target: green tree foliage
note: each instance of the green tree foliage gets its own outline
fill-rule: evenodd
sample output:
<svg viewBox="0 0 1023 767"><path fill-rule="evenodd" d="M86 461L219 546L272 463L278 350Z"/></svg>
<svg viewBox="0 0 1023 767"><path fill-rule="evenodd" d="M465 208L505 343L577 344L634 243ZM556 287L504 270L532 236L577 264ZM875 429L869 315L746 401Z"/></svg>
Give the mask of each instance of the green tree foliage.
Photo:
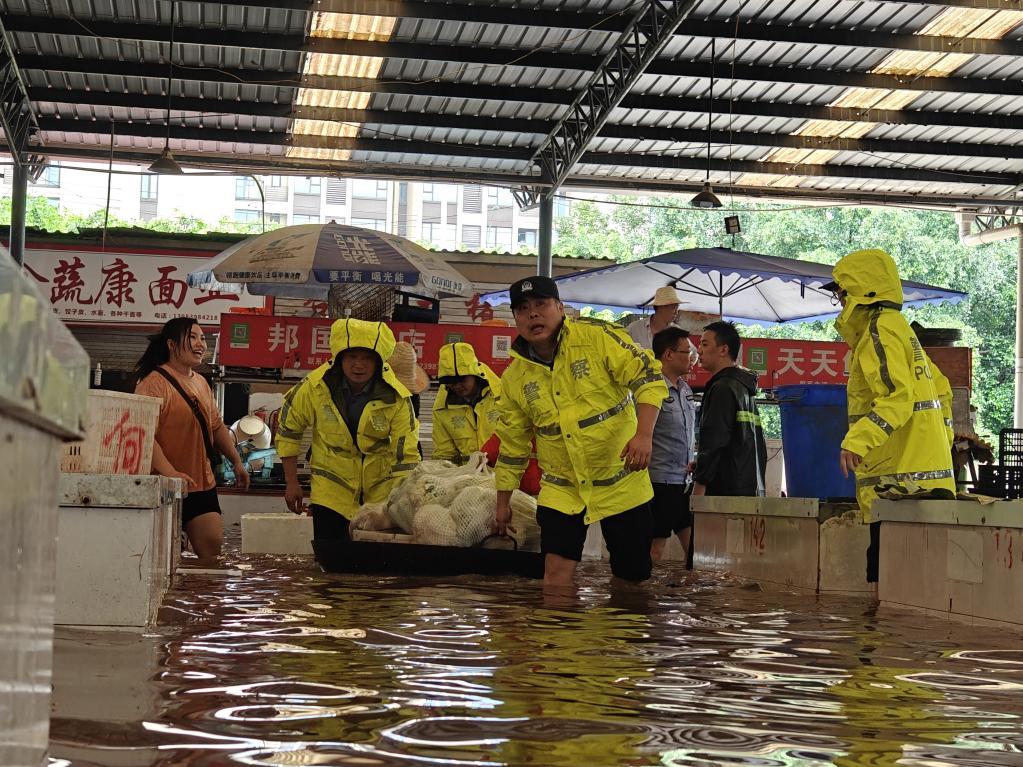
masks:
<svg viewBox="0 0 1023 767"><path fill-rule="evenodd" d="M731 204L740 217L743 232L734 238L724 233L723 211L695 211L676 198L640 198L623 196L611 198L611 204L577 202L569 215L556 220L557 252L564 256L608 257L626 261L691 247L734 247L739 250L833 264L845 254L861 248L879 248L888 251L898 263L903 278L966 291L971 298L957 305L936 305L906 311L909 316L927 327L961 327L964 342L974 348L974 403L979 408L981 430L993 433L1012 423L1017 244L1014 240L967 249L959 243L957 225L951 213L851 206L785 208L760 204ZM831 321L766 328L743 328L744 333L763 336L811 339L837 339Z"/></svg>
<svg viewBox="0 0 1023 767"><path fill-rule="evenodd" d="M132 222L110 216L106 223L109 228L128 228L135 227L158 232L200 234L208 232L251 234L259 233L264 230L259 222L238 222L224 216L214 224L179 213L174 217L153 219L142 222ZM26 226L52 232L74 233L82 229L103 227L105 221L105 212L102 208L85 215L77 214L62 210L49 199L41 196L29 196L26 208ZM11 218L11 197L0 199L0 224L9 226ZM268 221L265 229L269 230L279 226Z"/></svg>

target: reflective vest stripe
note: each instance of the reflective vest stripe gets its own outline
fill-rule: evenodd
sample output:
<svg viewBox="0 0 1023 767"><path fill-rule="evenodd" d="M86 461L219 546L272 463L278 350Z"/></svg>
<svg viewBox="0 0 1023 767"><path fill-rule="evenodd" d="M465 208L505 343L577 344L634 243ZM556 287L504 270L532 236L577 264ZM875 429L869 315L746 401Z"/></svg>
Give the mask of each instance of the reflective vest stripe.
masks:
<svg viewBox="0 0 1023 767"><path fill-rule="evenodd" d="M286 439L297 441L301 441L304 435L303 432L294 431L278 426L277 435Z"/></svg>
<svg viewBox="0 0 1023 767"><path fill-rule="evenodd" d="M311 474L314 476L318 476L340 485L350 490L354 490L354 487L349 483L338 475L325 469L315 466L311 468Z"/></svg>
<svg viewBox="0 0 1023 767"><path fill-rule="evenodd" d="M498 457L497 462L505 464L509 466L522 467L527 466L528 462L528 457L513 457L507 456L503 453L500 453Z"/></svg>
<svg viewBox="0 0 1023 767"><path fill-rule="evenodd" d="M888 474L862 478L857 480L857 487L875 486L881 479L890 478L899 481L908 480L916 482L923 481L954 478L954 474L952 470L937 470L933 471L910 472L894 474Z"/></svg>
<svg viewBox="0 0 1023 767"><path fill-rule="evenodd" d="M554 485L566 487L574 487L573 483L570 481L550 474L546 472L541 472L541 481Z"/></svg>
<svg viewBox="0 0 1023 767"><path fill-rule="evenodd" d="M942 403L938 400L927 400L914 403L914 412L933 409L942 410Z"/></svg>
<svg viewBox="0 0 1023 767"><path fill-rule="evenodd" d="M629 474L633 473L629 470L624 468L610 477L594 480L592 484L596 487L607 487L613 485L626 478Z"/></svg>
<svg viewBox="0 0 1023 767"><path fill-rule="evenodd" d="M535 432L542 436L557 436L561 434L561 429L559 424L552 424L551 425L536 427Z"/></svg>
<svg viewBox="0 0 1023 767"><path fill-rule="evenodd" d="M884 431L886 435L890 435L894 432L894 427L874 412L870 412L867 417L870 421L876 425Z"/></svg>
<svg viewBox="0 0 1023 767"><path fill-rule="evenodd" d="M750 423L760 427L761 423L760 416L756 413L751 411L743 411L739 410L736 415L736 421L742 423Z"/></svg>
<svg viewBox="0 0 1023 767"><path fill-rule="evenodd" d="M578 421L579 428L586 428L608 419L623 411L629 404L629 399L626 398L611 408L603 412Z"/></svg>
<svg viewBox="0 0 1023 767"><path fill-rule="evenodd" d="M878 329L878 319L881 313L881 309L877 309L872 313L869 324L869 331L873 344L875 353L879 360L880 374L882 381L890 393L894 393L896 387L891 378L886 353L883 345L881 342Z"/></svg>

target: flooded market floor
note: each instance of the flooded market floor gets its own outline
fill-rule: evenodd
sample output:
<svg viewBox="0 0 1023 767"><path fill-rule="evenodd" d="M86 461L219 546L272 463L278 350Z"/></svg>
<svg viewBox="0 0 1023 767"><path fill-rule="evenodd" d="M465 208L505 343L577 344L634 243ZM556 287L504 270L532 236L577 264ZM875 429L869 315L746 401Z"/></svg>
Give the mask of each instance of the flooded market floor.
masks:
<svg viewBox="0 0 1023 767"><path fill-rule="evenodd" d="M584 765L651 765L791 767L910 765L918 767L1023 765L1023 650L1018 632L953 625L942 620L875 608L863 600L811 597L750 588L724 578L665 566L640 593L609 593L605 565L584 565L577 599L546 601L536 581L474 577L446 580L321 574L307 559L229 556L241 576L186 575L165 601L165 622L145 636L61 630L57 633L50 766L125 765Z"/></svg>

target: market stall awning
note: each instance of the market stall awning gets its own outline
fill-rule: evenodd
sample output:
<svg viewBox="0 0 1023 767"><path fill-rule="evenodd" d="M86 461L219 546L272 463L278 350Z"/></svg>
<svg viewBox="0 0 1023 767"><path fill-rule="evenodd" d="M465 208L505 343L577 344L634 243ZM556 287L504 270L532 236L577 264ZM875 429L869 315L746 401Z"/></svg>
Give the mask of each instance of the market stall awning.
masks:
<svg viewBox="0 0 1023 767"><path fill-rule="evenodd" d="M719 248L700 248L676 251L649 258L586 271L556 279L563 302L574 306L632 312L648 307L657 288L667 285L675 286L685 299L684 310L719 315L738 322L765 325L826 319L836 316L840 310L823 286L832 280L830 265ZM903 280L905 306L945 302L956 303L967 297L967 293ZM482 299L493 304L508 303L508 291L485 294Z"/></svg>

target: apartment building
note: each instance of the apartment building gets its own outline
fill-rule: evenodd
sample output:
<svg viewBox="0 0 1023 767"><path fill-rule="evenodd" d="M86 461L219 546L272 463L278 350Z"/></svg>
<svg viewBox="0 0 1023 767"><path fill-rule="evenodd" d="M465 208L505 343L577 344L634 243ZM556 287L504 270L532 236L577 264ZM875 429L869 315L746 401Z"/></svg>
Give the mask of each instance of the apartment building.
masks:
<svg viewBox="0 0 1023 767"><path fill-rule="evenodd" d="M241 223L258 223L265 218L267 227L332 221L398 234L440 249L492 250L502 252L536 251L538 240L538 210L520 211L508 189L478 185L431 183L351 178L276 176L241 176L191 173L181 176L140 173L137 166L115 165L109 187L111 217L141 224L156 218L192 217L213 225L226 218ZM108 191L107 167L78 162L48 164L41 178L30 186L29 195L44 197L59 209L86 215L105 208ZM11 171L7 168L0 183L0 194L10 197ZM567 214L570 202L558 199L555 204L555 217Z"/></svg>

